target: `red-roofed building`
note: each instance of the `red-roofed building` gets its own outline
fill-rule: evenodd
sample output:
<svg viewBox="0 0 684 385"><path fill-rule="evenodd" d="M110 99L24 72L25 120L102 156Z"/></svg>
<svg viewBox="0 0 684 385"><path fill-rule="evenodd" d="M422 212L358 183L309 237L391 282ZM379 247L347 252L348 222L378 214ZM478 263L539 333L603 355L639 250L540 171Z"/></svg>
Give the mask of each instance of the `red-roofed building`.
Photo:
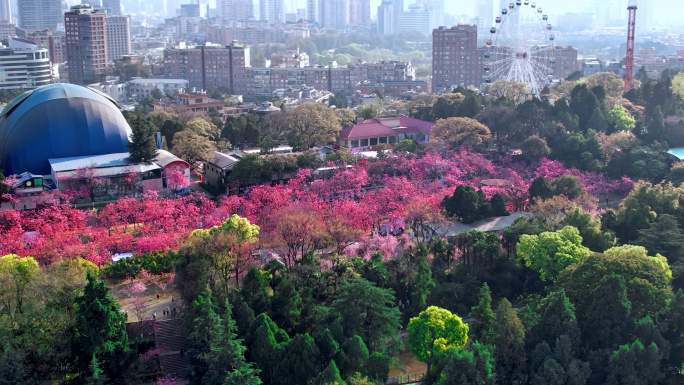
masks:
<svg viewBox="0 0 684 385"><path fill-rule="evenodd" d="M399 117L379 118L365 120L349 128L343 130L339 139L340 144L353 150L358 151L381 145L393 145L404 139L412 139L419 143L427 143L430 138L430 133L435 123L404 116Z"/></svg>

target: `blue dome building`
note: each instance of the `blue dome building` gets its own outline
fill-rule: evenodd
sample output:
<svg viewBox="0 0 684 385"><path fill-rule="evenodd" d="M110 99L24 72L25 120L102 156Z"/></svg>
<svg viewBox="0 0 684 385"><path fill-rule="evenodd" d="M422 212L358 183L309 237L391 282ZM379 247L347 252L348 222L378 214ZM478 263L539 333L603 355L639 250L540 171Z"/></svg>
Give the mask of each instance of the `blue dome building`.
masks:
<svg viewBox="0 0 684 385"><path fill-rule="evenodd" d="M11 101L0 114L0 166L6 175L19 174L25 172L47 176L51 171L48 159L99 155L128 152L128 140L131 130L115 101L106 95L92 89L72 84L60 83L43 86L25 93Z"/></svg>

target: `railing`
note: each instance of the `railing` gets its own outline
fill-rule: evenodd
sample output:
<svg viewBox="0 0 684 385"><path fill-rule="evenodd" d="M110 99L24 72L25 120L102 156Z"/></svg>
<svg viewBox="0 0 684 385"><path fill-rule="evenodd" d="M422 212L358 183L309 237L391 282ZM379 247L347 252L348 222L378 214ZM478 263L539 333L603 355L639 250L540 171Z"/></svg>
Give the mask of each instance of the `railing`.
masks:
<svg viewBox="0 0 684 385"><path fill-rule="evenodd" d="M421 384L425 377L425 373L415 373L411 374L400 376L389 377L386 382L386 385L400 385L417 384Z"/></svg>

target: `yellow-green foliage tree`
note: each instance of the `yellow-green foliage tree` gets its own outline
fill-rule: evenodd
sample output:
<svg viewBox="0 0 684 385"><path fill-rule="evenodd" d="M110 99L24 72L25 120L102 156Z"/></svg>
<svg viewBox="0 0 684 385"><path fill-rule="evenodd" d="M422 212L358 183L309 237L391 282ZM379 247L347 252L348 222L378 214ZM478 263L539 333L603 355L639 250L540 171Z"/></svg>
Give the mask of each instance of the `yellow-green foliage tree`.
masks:
<svg viewBox="0 0 684 385"><path fill-rule="evenodd" d="M239 278L250 266L251 247L257 242L260 230L259 226L250 223L247 219L234 214L219 225L206 229L199 229L192 232L188 243L188 247L184 248L185 252L201 257L208 258L213 276L210 280L214 283L214 288L222 290L226 293L230 290L229 281L232 275L235 279L235 284L239 287Z"/></svg>
<svg viewBox="0 0 684 385"><path fill-rule="evenodd" d="M547 281L554 281L561 271L572 264L580 261L592 254L591 250L582 245L582 238L578 230L571 226L566 226L558 231L552 232L544 232L538 235L522 235L516 247L518 256L522 259L526 266L536 271L542 280Z"/></svg>
<svg viewBox="0 0 684 385"><path fill-rule="evenodd" d="M422 361L428 365L428 374L434 357L451 349L463 347L468 340L469 327L460 316L456 315L445 309L435 306L431 306L419 313L419 315L410 319L408 326L409 345L412 352Z"/></svg>
<svg viewBox="0 0 684 385"><path fill-rule="evenodd" d="M27 290L34 279L41 271L38 262L32 257L21 257L17 255L11 254L0 257L0 298L6 313L12 317L23 312L24 301Z"/></svg>

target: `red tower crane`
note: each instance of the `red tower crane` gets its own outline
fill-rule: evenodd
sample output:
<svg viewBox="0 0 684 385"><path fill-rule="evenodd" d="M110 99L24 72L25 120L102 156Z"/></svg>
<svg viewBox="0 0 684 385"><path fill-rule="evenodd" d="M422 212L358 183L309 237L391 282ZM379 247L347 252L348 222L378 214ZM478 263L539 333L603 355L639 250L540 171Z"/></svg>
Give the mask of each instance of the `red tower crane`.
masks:
<svg viewBox="0 0 684 385"><path fill-rule="evenodd" d="M636 19L636 13L637 9L636 0L630 0L628 7L629 16L628 17L628 25L627 48L625 62L624 89L626 93L634 88L634 55L635 41Z"/></svg>

